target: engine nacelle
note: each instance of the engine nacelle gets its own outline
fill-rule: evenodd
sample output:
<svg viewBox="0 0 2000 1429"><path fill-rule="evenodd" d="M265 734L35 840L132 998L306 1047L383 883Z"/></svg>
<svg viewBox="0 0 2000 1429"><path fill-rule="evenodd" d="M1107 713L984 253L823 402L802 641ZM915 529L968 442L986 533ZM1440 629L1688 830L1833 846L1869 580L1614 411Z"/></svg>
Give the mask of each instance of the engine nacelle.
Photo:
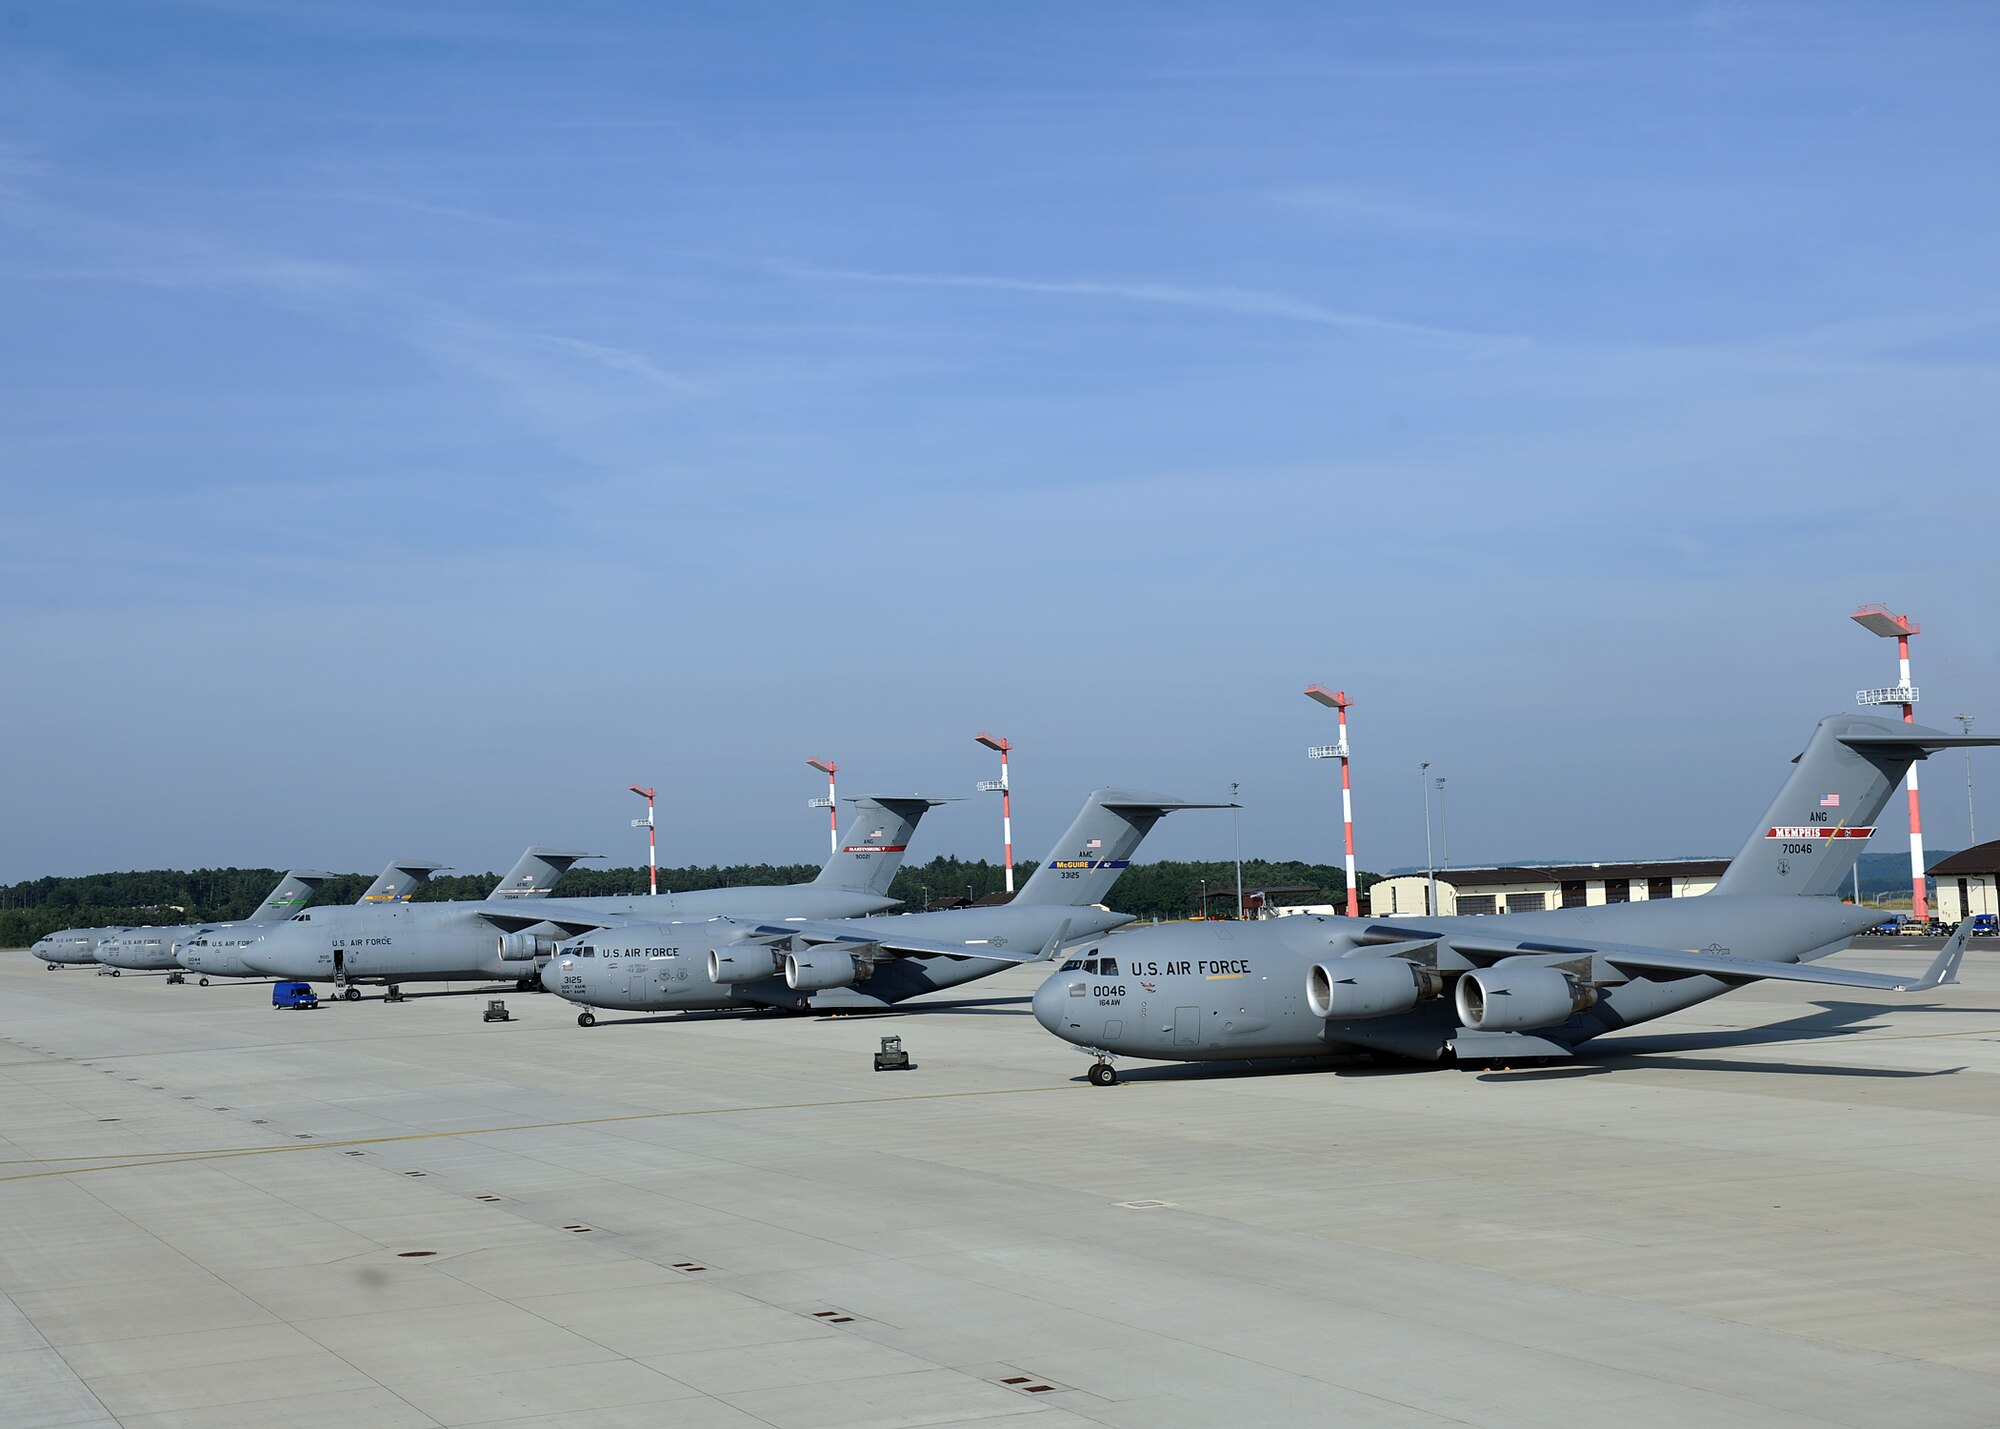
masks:
<svg viewBox="0 0 2000 1429"><path fill-rule="evenodd" d="M774 976L780 969L779 956L769 945L746 943L711 948L708 957L708 972L711 982L720 985L758 981Z"/></svg>
<svg viewBox="0 0 2000 1429"><path fill-rule="evenodd" d="M1361 1020L1409 1011L1419 1003L1442 996L1445 981L1438 970L1400 958L1338 958L1315 965L1309 973L1308 1004L1314 1015L1327 1020Z"/></svg>
<svg viewBox="0 0 2000 1429"><path fill-rule="evenodd" d="M785 956L785 979L790 988L799 991L812 991L849 986L857 981L861 973L861 963L852 954L823 947Z"/></svg>
<svg viewBox="0 0 2000 1429"><path fill-rule="evenodd" d="M498 939L498 958L504 962L528 962L552 956L559 940L554 935L528 932L502 933Z"/></svg>
<svg viewBox="0 0 2000 1429"><path fill-rule="evenodd" d="M1596 987L1549 965L1513 965L1505 963L1463 974L1456 989L1456 1006L1462 1025L1477 1031L1522 1031L1559 1025L1574 1014L1592 1008L1599 998Z"/></svg>

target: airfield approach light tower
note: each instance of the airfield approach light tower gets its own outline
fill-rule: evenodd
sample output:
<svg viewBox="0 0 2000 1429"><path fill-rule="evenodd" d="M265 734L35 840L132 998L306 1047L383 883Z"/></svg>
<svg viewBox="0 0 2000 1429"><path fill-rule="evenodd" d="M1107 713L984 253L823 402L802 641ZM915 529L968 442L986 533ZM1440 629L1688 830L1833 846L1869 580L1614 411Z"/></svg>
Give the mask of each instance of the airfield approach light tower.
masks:
<svg viewBox="0 0 2000 1429"><path fill-rule="evenodd" d="M1866 706L1900 704L1904 722L1914 724L1914 706L1920 694L1911 679L1909 641L1921 628L1906 615L1892 613L1882 604L1862 605L1850 618L1874 634L1898 639L1899 681L1896 686L1858 690L1857 703ZM1906 778L1910 825L1910 840L1913 895L1912 915L1920 924L1928 922L1929 911L1922 842L1917 768L1913 761Z"/></svg>
<svg viewBox="0 0 2000 1429"><path fill-rule="evenodd" d="M1303 692L1306 696L1323 705L1335 709L1338 715L1338 743L1332 746L1314 746L1307 751L1310 759L1338 758L1340 765L1346 887L1346 916L1359 917L1349 773L1349 747L1347 735L1347 711L1352 702L1344 691L1330 692L1315 683Z"/></svg>
<svg viewBox="0 0 2000 1429"><path fill-rule="evenodd" d="M1001 772L998 781L981 781L977 788L982 792L1000 792L1002 796L1002 809L1005 891L1010 895L1015 892L1011 831L1011 796L1009 780L1009 752L1013 746L1007 738L994 736L982 731L975 735L976 742L999 753L1001 758Z"/></svg>
<svg viewBox="0 0 2000 1429"><path fill-rule="evenodd" d="M830 858L838 854L838 818L836 784L835 778L839 766L834 761L812 758L807 761L809 766L826 773L828 781L828 795L823 799L808 800L808 808L825 807L829 812L829 836Z"/></svg>
<svg viewBox="0 0 2000 1429"><path fill-rule="evenodd" d="M649 860L649 896L657 896L657 859L654 815L655 788L642 786L629 786L631 791L645 799L647 804L647 814L644 820L632 820L632 827L644 826L648 834Z"/></svg>

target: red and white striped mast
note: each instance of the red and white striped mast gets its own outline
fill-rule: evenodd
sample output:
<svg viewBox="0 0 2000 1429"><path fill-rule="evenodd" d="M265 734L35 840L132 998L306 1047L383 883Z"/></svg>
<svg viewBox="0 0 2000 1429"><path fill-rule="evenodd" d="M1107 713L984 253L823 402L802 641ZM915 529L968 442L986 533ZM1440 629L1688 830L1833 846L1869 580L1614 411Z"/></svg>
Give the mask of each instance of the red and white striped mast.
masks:
<svg viewBox="0 0 2000 1429"><path fill-rule="evenodd" d="M1338 717L1338 744L1331 746L1314 746L1308 750L1309 759L1338 758L1340 766L1346 885L1346 916L1359 917L1357 876L1354 848L1346 713L1352 702L1344 691L1329 692L1316 683L1303 691L1308 697L1325 706L1336 709Z"/></svg>
<svg viewBox="0 0 2000 1429"><path fill-rule="evenodd" d="M1919 693L1912 683L1909 644L1911 638L1920 632L1920 627L1906 615L1891 613L1880 603L1861 607L1850 617L1870 632L1883 637L1894 636L1898 641L1899 685L1857 691L1857 702L1865 706L1900 704L1904 723L1914 724L1914 707ZM1920 923L1928 923L1929 905L1922 843L1917 765L1912 761L1906 779L1910 824L1910 839L1913 898L1912 916Z"/></svg>
<svg viewBox="0 0 2000 1429"><path fill-rule="evenodd" d="M643 824L648 833L649 861L649 896L656 896L658 892L657 881L657 862L654 814L655 788L642 786L629 786L631 791L645 799L647 804L647 814L644 820L632 820L632 827L639 827Z"/></svg>
<svg viewBox="0 0 2000 1429"><path fill-rule="evenodd" d="M1012 745L1006 737L995 737L983 731L974 736L977 742L1001 755L1001 772L998 781L982 781L978 787L982 792L998 792L1002 793L1005 890L1010 895L1015 891L1011 833L1011 795L1009 781L1009 755Z"/></svg>
<svg viewBox="0 0 2000 1429"><path fill-rule="evenodd" d="M807 759L809 766L826 773L828 781L828 795L823 799L808 800L808 808L826 807L829 812L829 830L830 857L839 854L839 842L837 798L835 777L839 766L833 760Z"/></svg>

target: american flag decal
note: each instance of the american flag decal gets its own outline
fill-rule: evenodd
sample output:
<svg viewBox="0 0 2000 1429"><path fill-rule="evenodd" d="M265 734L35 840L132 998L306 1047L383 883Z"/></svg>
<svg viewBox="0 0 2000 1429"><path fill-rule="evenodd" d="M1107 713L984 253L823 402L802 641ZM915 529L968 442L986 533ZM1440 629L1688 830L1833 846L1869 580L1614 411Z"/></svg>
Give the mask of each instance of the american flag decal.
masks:
<svg viewBox="0 0 2000 1429"><path fill-rule="evenodd" d="M1820 807L1839 807L1841 803L1840 795L1836 792L1826 794L1819 800Z"/></svg>
<svg viewBox="0 0 2000 1429"><path fill-rule="evenodd" d="M1084 846L1088 849L1099 849L1103 846L1101 838L1093 838Z"/></svg>

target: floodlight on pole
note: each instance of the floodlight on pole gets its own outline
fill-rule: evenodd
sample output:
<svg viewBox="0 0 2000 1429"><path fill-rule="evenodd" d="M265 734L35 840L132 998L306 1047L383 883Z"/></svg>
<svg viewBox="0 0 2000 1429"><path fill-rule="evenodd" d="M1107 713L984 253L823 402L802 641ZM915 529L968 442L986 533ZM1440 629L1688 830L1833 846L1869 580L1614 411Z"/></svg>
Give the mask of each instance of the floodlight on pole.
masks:
<svg viewBox="0 0 2000 1429"><path fill-rule="evenodd" d="M825 773L828 780L828 795L823 799L809 800L807 807L812 808L825 807L829 812L829 833L830 858L839 853L837 797L835 776L839 767L835 761L810 758L806 762L812 767Z"/></svg>
<svg viewBox="0 0 2000 1429"><path fill-rule="evenodd" d="M1423 796L1426 846L1427 898L1426 916L1439 917L1436 887L1436 872L1433 858L1430 810L1431 806L1428 770L1431 766L1431 761L1421 761L1420 766L1420 790Z"/></svg>
<svg viewBox="0 0 2000 1429"><path fill-rule="evenodd" d="M1912 682L1909 644L1911 637L1920 633L1920 627L1906 615L1893 613L1880 603L1860 607L1850 618L1873 634L1886 638L1893 636L1898 641L1899 677L1897 686L1858 690L1856 702L1865 706L1900 704L1904 723L1914 724L1914 706L1920 694ZM1913 761L1905 778L1910 820L1910 841L1913 896L1912 915L1920 924L1929 921L1928 894L1922 844L1917 766Z"/></svg>
<svg viewBox="0 0 2000 1429"><path fill-rule="evenodd" d="M1346 887L1346 914L1350 917L1359 917L1358 892L1353 833L1347 728L1347 711L1352 702L1344 691L1330 692L1315 683L1302 693L1318 703L1336 710L1338 717L1338 743L1332 746L1315 746L1308 750L1309 759L1337 758L1340 765Z"/></svg>
<svg viewBox="0 0 2000 1429"><path fill-rule="evenodd" d="M1001 758L1001 771L999 781L982 781L978 786L981 792L1000 792L1002 796L1004 869L1005 891L1010 895L1015 891L1011 831L1011 795L1009 781L1009 752L1013 746L1008 739L991 735L983 731L975 735L976 742L999 753Z"/></svg>
<svg viewBox="0 0 2000 1429"><path fill-rule="evenodd" d="M1973 777L1970 759L1970 746L1964 749L1968 806L1968 848L1977 846ZM1959 712L1955 717L1961 724L1963 735L1969 737L1970 729L1974 716Z"/></svg>
<svg viewBox="0 0 2000 1429"><path fill-rule="evenodd" d="M647 804L647 814L644 820L632 820L632 827L644 826L648 834L649 864L649 896L656 896L658 892L657 881L657 861L654 813L655 788L642 786L629 786L631 791L645 799Z"/></svg>

